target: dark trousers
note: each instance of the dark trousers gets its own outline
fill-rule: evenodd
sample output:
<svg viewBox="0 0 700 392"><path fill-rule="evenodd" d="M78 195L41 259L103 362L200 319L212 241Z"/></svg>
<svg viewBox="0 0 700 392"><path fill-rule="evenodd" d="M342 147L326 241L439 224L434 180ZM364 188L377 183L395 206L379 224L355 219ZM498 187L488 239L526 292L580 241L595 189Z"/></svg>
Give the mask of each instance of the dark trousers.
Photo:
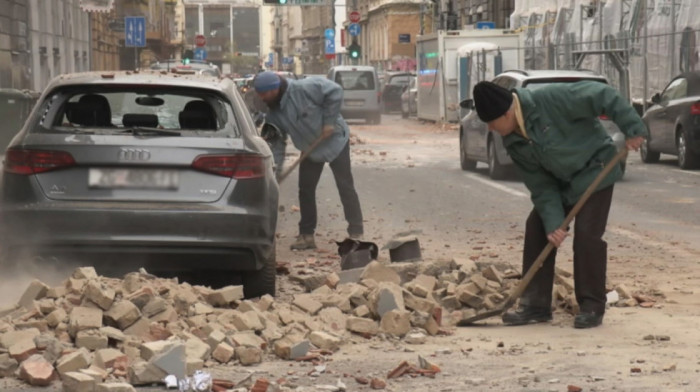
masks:
<svg viewBox="0 0 700 392"><path fill-rule="evenodd" d="M343 207L345 218L348 223L348 233L356 235L363 234L363 219L359 199L355 188L352 173L348 142L337 158L328 164L333 173ZM316 189L325 164L321 162L316 162L306 159L299 164L299 197L301 218L299 224L299 234L314 234L317 224Z"/></svg>
<svg viewBox="0 0 700 392"><path fill-rule="evenodd" d="M607 243L602 239L607 223L613 192L613 185L592 194L574 220L574 234L573 239L575 296L582 312L604 313L606 300L605 284L606 280L607 254ZM522 305L550 308L552 301L552 294L555 269L556 247L546 259L542 267L535 275L525 291L521 300ZM547 236L541 218L534 208L527 219L523 257L523 275L529 269L548 242ZM567 215L573 206L569 206L565 208Z"/></svg>

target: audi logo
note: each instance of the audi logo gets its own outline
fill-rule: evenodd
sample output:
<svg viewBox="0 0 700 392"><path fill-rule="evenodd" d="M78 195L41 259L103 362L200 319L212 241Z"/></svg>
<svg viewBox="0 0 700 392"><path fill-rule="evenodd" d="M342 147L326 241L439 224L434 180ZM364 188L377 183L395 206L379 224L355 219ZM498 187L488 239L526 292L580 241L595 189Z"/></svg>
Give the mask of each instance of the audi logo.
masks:
<svg viewBox="0 0 700 392"><path fill-rule="evenodd" d="M151 154L149 150L145 149L127 148L122 148L119 153L118 159L121 161L147 161L151 158Z"/></svg>

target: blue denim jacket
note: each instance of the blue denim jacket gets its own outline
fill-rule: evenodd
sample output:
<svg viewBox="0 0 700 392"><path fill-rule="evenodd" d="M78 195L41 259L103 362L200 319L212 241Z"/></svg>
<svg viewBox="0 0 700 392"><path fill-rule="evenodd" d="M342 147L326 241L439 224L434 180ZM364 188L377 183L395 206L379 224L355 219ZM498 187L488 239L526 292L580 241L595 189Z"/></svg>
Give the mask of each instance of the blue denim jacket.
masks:
<svg viewBox="0 0 700 392"><path fill-rule="evenodd" d="M335 131L329 138L325 140L309 155L308 159L317 162L331 162L338 156L349 139L349 129L347 124L340 113L343 96L343 90L339 85L327 79L319 78L309 78L301 80L288 80L288 87L281 100L279 107L269 111L266 117L266 122L273 124L288 134L297 149L305 151L320 137L323 126L331 124L335 126Z"/></svg>

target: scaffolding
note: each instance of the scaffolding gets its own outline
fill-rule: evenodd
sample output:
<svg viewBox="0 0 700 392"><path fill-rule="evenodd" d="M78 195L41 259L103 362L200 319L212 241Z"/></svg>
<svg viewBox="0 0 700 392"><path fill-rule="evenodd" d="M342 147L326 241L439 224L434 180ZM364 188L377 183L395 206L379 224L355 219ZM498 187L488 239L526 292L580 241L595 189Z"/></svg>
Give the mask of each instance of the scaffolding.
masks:
<svg viewBox="0 0 700 392"><path fill-rule="evenodd" d="M700 69L699 61L700 45L696 38L700 25L700 19L693 17L700 14L700 0L550 0L546 1L516 0L514 12L511 16L511 28L524 33L526 69L570 69L583 68L596 71L604 75L639 107L645 107L651 95L662 90L672 78L679 74Z"/></svg>

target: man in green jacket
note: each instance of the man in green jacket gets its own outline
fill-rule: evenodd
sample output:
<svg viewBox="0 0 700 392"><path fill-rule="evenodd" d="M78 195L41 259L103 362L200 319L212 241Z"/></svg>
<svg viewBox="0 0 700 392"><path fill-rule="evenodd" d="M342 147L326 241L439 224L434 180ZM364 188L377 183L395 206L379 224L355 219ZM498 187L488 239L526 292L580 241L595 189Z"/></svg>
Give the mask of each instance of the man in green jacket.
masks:
<svg viewBox="0 0 700 392"><path fill-rule="evenodd" d="M480 82L474 88L473 95L477 113L480 119L488 124L489 129L501 135L508 153L519 170L530 193L534 208L527 219L523 255L523 275L529 269L548 242L559 248L568 233L559 228L568 213L594 179L617 152L615 147L598 119L602 115L609 117L626 136L626 147L637 151L646 135L646 128L634 109L615 89L603 83L594 81L583 81L578 83L554 84L535 90L517 89L511 92L491 82ZM606 226L615 182L623 176L619 164L600 184L575 218L573 239L575 294L580 310L574 321L575 328L588 328L600 325L604 316L606 297L605 286L607 259L607 243L602 239ZM551 302L556 251L555 247L524 292L517 310L503 314L503 322L512 326L552 320Z"/></svg>

